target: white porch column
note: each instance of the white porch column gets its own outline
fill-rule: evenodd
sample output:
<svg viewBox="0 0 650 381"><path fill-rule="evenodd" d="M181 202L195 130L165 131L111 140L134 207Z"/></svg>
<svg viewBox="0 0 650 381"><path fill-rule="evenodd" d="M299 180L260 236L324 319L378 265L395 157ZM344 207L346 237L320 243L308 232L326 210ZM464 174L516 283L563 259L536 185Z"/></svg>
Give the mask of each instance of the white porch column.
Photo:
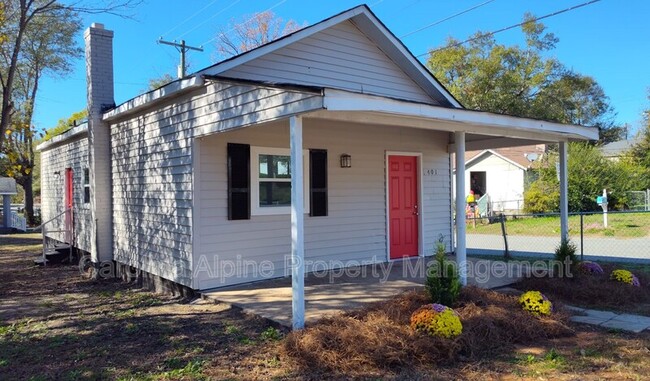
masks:
<svg viewBox="0 0 650 381"><path fill-rule="evenodd" d="M294 330L304 328L304 312L305 308L304 293L304 191L303 165L302 140L302 118L299 116L292 116L290 120L291 190L291 233L292 285L292 326Z"/></svg>
<svg viewBox="0 0 650 381"><path fill-rule="evenodd" d="M465 211L466 207L465 192L465 132L455 132L456 180L456 237L456 259L459 266L458 269L462 286L467 286L467 275L466 266L467 262L466 251L466 234Z"/></svg>
<svg viewBox="0 0 650 381"><path fill-rule="evenodd" d="M568 167L567 163L568 157L568 143L564 142L559 142L559 168L560 172L559 175L560 207L561 239L565 240L569 238L568 217Z"/></svg>

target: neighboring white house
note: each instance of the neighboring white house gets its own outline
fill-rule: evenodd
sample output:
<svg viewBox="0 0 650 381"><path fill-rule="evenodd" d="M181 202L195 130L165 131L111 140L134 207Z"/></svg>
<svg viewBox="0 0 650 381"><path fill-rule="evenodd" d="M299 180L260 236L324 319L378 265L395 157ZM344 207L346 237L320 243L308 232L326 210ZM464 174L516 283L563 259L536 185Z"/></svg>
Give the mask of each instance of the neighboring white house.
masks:
<svg viewBox="0 0 650 381"><path fill-rule="evenodd" d="M366 6L359 6L118 105L113 105L112 32L94 24L86 33L89 123L41 145L43 221L69 206L73 211L74 243L90 253L93 264L116 263L120 271L141 270L140 277L197 291L291 274L294 285L294 325L301 326L302 272L430 255L440 234L450 251L454 249L461 260L465 254L465 224L457 226L457 242L453 242L453 209L464 211L463 203L452 204L450 151L462 157L470 150L559 142L562 167L566 169L566 142L598 138L596 129L465 110ZM563 234L566 234L566 185L563 190Z"/></svg>
<svg viewBox="0 0 650 381"><path fill-rule="evenodd" d="M480 197L487 195L490 210L494 212L516 213L521 212L524 206L524 198L526 175L532 163L540 159L546 149L544 144L515 147L499 148L467 152L465 156L465 195L471 190Z"/></svg>

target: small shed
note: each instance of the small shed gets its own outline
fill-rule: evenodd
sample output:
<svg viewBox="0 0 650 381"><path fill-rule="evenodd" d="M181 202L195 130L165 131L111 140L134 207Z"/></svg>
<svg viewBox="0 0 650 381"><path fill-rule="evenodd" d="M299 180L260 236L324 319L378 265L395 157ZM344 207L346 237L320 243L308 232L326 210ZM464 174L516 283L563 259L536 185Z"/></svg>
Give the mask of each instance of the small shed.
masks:
<svg viewBox="0 0 650 381"><path fill-rule="evenodd" d="M4 177L0 177L0 196L2 196L2 226L7 227L11 226L11 196L15 195L17 194L16 183L13 178Z"/></svg>

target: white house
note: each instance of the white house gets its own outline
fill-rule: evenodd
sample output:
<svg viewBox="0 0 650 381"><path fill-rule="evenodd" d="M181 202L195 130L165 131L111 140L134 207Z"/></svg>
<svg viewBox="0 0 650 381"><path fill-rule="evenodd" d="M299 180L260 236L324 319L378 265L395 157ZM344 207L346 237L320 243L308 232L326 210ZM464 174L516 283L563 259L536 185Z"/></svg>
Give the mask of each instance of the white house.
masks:
<svg viewBox="0 0 650 381"><path fill-rule="evenodd" d="M533 162L541 158L545 150L545 144L489 149L467 152L465 156L465 195L469 194L470 190L481 197L487 195L487 203L490 207L490 211L497 212L520 212L524 206L524 197L526 178Z"/></svg>
<svg viewBox="0 0 650 381"><path fill-rule="evenodd" d="M461 261L465 254L465 224L458 225L454 243L450 151L463 158L466 151L559 141L562 155L563 231L566 235L566 142L597 138L596 129L465 110L366 6L359 6L118 105L113 105L112 33L96 23L86 31L89 122L41 145L44 221L70 207L71 243L89 252L94 264L115 263L122 272L138 269L142 278L197 291L291 274L294 287L294 327L302 326L304 271L395 260L431 254L440 234ZM458 176L460 189L464 189L464 176ZM464 200L454 207L462 213ZM457 166L464 174L464 163L461 159Z"/></svg>

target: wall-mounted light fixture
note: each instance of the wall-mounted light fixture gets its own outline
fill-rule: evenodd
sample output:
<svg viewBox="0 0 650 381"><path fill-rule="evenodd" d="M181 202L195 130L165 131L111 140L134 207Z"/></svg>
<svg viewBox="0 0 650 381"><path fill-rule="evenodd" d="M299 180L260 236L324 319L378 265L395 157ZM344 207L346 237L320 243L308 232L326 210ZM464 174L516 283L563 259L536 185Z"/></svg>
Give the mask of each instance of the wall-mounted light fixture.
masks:
<svg viewBox="0 0 650 381"><path fill-rule="evenodd" d="M340 157L340 164L341 168L351 168L351 155L347 154L342 154Z"/></svg>
<svg viewBox="0 0 650 381"><path fill-rule="evenodd" d="M53 173L56 178L59 178L60 176L60 171L56 171Z"/></svg>

